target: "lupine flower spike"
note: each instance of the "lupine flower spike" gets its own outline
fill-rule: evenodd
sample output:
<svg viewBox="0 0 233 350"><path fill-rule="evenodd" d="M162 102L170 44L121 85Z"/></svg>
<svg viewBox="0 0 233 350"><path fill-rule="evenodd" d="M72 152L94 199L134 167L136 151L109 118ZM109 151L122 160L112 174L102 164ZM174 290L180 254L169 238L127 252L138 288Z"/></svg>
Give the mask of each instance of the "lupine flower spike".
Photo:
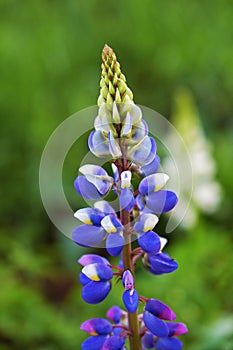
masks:
<svg viewBox="0 0 233 350"><path fill-rule="evenodd" d="M106 45L102 53L102 74L100 84L100 94L98 100L98 114L93 122L94 130L89 134L88 143L90 151L97 157L108 159L112 166L112 173L108 173L105 168L94 164L86 164L79 169L79 174L74 182L74 186L79 195L86 199L96 201L92 207L84 208L77 210L74 215L81 223L74 229L72 237L74 242L83 247L96 247L105 245L106 250L109 255L115 257L119 256L119 266L111 265L111 260L96 254L85 254L77 261L82 267L79 277L82 287L82 299L89 304L96 304L102 302L109 294L113 285L112 280L116 277L122 280L122 300L121 305L125 310L115 304L106 313L107 318L98 317L82 322L80 329L90 335L82 344L82 350L137 350L154 348L158 350L178 350L182 349L182 342L176 337L187 332L187 327L182 323L175 323L176 316L169 306L158 300L139 295L140 285L135 276L135 268L137 260L141 259L146 270L155 275L170 273L177 269L178 265L176 261L162 251L167 241L154 230L159 221L158 214L170 211L174 208L178 200L175 193L164 188L169 179L166 174L158 172L160 164L160 159L156 152L156 142L149 134L148 126L143 118L142 111L133 101L133 93L127 85L125 76L122 74L120 66L112 49ZM104 199L112 191L118 198L119 210L117 211ZM138 247L131 250L131 237L137 237ZM143 313L138 315L139 301L144 304Z"/></svg>

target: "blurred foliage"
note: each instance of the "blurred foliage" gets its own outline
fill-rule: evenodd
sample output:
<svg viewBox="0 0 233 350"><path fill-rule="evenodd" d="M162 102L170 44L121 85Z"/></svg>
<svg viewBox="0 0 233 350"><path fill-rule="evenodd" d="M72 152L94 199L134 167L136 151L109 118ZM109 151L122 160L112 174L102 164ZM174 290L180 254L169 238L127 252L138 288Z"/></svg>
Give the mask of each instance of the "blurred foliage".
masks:
<svg viewBox="0 0 233 350"><path fill-rule="evenodd" d="M97 306L88 306L81 302L79 285L77 281L78 268L75 263L82 250L58 233L49 221L41 203L38 182L38 172L40 157L47 139L55 128L68 116L80 109L95 104L99 92L100 54L105 42L113 47L118 56L129 85L135 94L135 101L157 110L164 115L169 116L174 92L179 85L187 86L194 94L206 133L214 145L214 154L218 167L218 178L223 189L224 195L220 209L214 216L202 216L194 229L185 232L178 228L171 236L167 251L179 261L180 269L175 274L154 278L140 268L138 290L164 300L177 311L178 319L188 323L191 332L182 339L189 350L232 350L232 297L233 293L232 228L232 205L233 185L230 167L233 160L232 136L233 84L232 2L227 0L184 1L124 0L114 1L92 0L86 1L38 0L32 1L0 0L0 67L1 71L0 88L1 128L1 194L0 199L1 219L0 250L1 259L0 268L0 349L32 349L37 350L78 349L85 336L79 330L79 324L88 317L101 316L113 302L121 305L119 285L103 303ZM71 186L77 171L80 148L74 146L75 155L68 156L64 172L64 182L73 207L78 208L82 203ZM163 221L157 231L162 235Z"/></svg>

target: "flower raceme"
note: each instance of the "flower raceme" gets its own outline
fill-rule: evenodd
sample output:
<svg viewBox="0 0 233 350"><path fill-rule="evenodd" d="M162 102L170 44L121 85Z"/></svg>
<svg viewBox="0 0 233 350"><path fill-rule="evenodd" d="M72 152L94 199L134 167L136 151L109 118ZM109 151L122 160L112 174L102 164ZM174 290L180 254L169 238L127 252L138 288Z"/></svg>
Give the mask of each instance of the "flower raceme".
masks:
<svg viewBox="0 0 233 350"><path fill-rule="evenodd" d="M169 179L168 175L158 172L161 158L156 154L157 148L156 143L153 137L149 136L148 126L143 117L141 109L134 103L132 91L127 86L125 77L122 73L115 54L111 48L105 45L102 55L102 75L100 85L100 95L98 99L98 113L94 121L94 130L89 134L88 143L90 151L97 157L104 159L104 163L111 162L113 172L109 174L105 168L95 164L87 164L80 167L79 174L74 182L74 186L79 195L85 199L95 201L93 207L83 208L76 211L74 216L82 223L73 230L72 238L74 242L83 247L103 247L103 242L108 254L113 257L121 256L119 265L112 265L110 261L98 254L85 254L77 261L82 267L79 279L83 287L82 294L84 301L90 304L96 304L102 302L110 293L114 276L123 282L122 299L126 312L114 304L106 314L109 321L104 318L93 318L82 323L81 329L89 334L89 338L82 343L82 350L123 350L128 348L135 350L140 350L144 348L154 348L158 350L180 350L183 346L177 336L187 332L187 328L184 324L173 322L176 317L174 313L168 306L157 300L138 295L139 284L136 291L135 267L137 260L141 258L144 266L150 272L155 275L174 272L178 266L177 262L162 251L167 241L154 230L159 221L158 215L171 210L175 207L178 199L175 193L164 188ZM111 192L116 198L119 204L117 211L105 200ZM138 247L132 250L131 245L131 237L137 238ZM139 302L146 303L142 313L138 315Z"/></svg>

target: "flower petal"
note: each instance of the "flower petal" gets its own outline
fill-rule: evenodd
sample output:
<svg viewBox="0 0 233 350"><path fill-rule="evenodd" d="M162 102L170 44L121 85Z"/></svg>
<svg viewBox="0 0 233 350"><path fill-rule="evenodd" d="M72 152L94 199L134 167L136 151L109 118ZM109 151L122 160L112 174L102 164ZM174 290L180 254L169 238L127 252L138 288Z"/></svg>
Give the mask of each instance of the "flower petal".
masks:
<svg viewBox="0 0 233 350"><path fill-rule="evenodd" d="M160 191L152 193L145 197L146 203L149 209L158 214L160 214L164 212L167 212L174 208L177 203L178 199L175 193L171 191L164 190L160 190Z"/></svg>
<svg viewBox="0 0 233 350"><path fill-rule="evenodd" d="M121 157L122 155L121 149L117 140L118 139L115 139L112 132L110 131L108 134L109 149L111 154L114 159Z"/></svg>
<svg viewBox="0 0 233 350"><path fill-rule="evenodd" d="M171 338L165 337L167 338L160 338L156 341L155 348L157 350L181 350L182 348L182 343L179 339L175 338Z"/></svg>
<svg viewBox="0 0 233 350"><path fill-rule="evenodd" d="M107 201L101 200L102 201L98 201L94 203L94 207L97 209L98 209L104 213L105 215L110 214L114 214L116 216L115 210L112 207Z"/></svg>
<svg viewBox="0 0 233 350"><path fill-rule="evenodd" d="M115 323L119 323L121 319L121 317L124 313L124 311L117 306L112 306L107 312L106 316L113 322Z"/></svg>
<svg viewBox="0 0 233 350"><path fill-rule="evenodd" d="M135 202L135 200L134 196L132 192L129 188L124 188L121 192L119 197L121 208L122 208L129 212L133 209Z"/></svg>
<svg viewBox="0 0 233 350"><path fill-rule="evenodd" d="M147 176L153 174L154 174L158 171L160 164L160 158L157 154L152 161L146 165L141 167L140 166L140 170L143 176Z"/></svg>
<svg viewBox="0 0 233 350"><path fill-rule="evenodd" d="M145 334L142 338L142 343L145 347L150 349L153 348L154 348L154 338L155 338L153 334L151 333L145 333Z"/></svg>
<svg viewBox="0 0 233 350"><path fill-rule="evenodd" d="M103 220L104 215L101 211L95 208L84 208L77 210L74 214L75 217L84 223L90 225L100 225L102 218Z"/></svg>
<svg viewBox="0 0 233 350"><path fill-rule="evenodd" d="M138 242L140 246L145 252L150 253L156 254L160 251L161 247L160 237L153 231L147 231L146 233L139 235L138 240Z"/></svg>
<svg viewBox="0 0 233 350"><path fill-rule="evenodd" d="M112 332L112 326L110 322L103 318L95 318L87 320L81 324L80 329L81 330L86 332L91 335L107 335Z"/></svg>
<svg viewBox="0 0 233 350"><path fill-rule="evenodd" d="M75 179L74 184L74 186L79 195L86 199L94 200L99 199L103 196L98 192L98 191L96 187L91 183L89 182L85 176L79 176Z"/></svg>
<svg viewBox="0 0 233 350"><path fill-rule="evenodd" d="M121 187L122 189L126 188L130 188L131 184L131 181L132 175L131 171L123 171L121 174Z"/></svg>
<svg viewBox="0 0 233 350"><path fill-rule="evenodd" d="M130 290L125 290L123 294L122 299L126 308L129 313L133 313L136 312L137 308L138 308L139 300L138 294L136 290L134 289L128 289Z"/></svg>
<svg viewBox="0 0 233 350"><path fill-rule="evenodd" d="M133 131L131 137L131 138L128 143L131 144L135 144L139 142L144 139L144 137L148 135L148 126L144 119L138 125L133 127Z"/></svg>
<svg viewBox="0 0 233 350"><path fill-rule="evenodd" d="M83 350L101 350L104 343L106 339L106 336L92 336L88 338L82 343L81 348Z"/></svg>
<svg viewBox="0 0 233 350"><path fill-rule="evenodd" d="M101 263L93 263L95 264L90 264L85 266L82 270L82 274L83 272L90 280L97 281L104 280L102 281L109 280L113 277L113 274L111 268L105 264Z"/></svg>
<svg viewBox="0 0 233 350"><path fill-rule="evenodd" d="M145 310L149 311L151 313L155 316L161 319L166 320L173 320L177 317L176 316L172 309L165 304L158 300L152 299L150 299L146 304Z"/></svg>
<svg viewBox="0 0 233 350"><path fill-rule="evenodd" d="M157 174L153 174L146 177L140 182L139 187L139 192L143 195L147 195L150 193L156 192L160 190L167 182L169 178L169 176L165 174L161 173L155 173Z"/></svg>
<svg viewBox="0 0 233 350"><path fill-rule="evenodd" d="M149 231L153 229L158 222L159 220L159 218L154 214L146 213L148 214L143 214L138 217L137 220L137 221L134 226L134 231L138 233L141 233Z"/></svg>
<svg viewBox="0 0 233 350"><path fill-rule="evenodd" d="M134 289L134 279L132 273L131 274L130 270L125 270L127 271L124 271L122 279L122 283L124 287L126 290L133 289Z"/></svg>
<svg viewBox="0 0 233 350"><path fill-rule="evenodd" d="M142 113L140 107L135 104L132 104L130 114L131 112L132 117L132 121L133 125L139 124L142 118Z"/></svg>
<svg viewBox="0 0 233 350"><path fill-rule="evenodd" d="M90 282L91 281L85 274L81 272L79 275L79 280L82 285L83 286L84 286Z"/></svg>
<svg viewBox="0 0 233 350"><path fill-rule="evenodd" d="M103 228L101 227L84 224L84 225L79 226L73 230L72 236L72 240L77 244L81 246L88 247L92 247L96 246L103 240L105 233Z"/></svg>
<svg viewBox="0 0 233 350"><path fill-rule="evenodd" d="M177 263L174 259L170 258L168 254L164 253L160 253L158 254L150 254L148 255L149 269L150 272L156 275L158 275L166 273L170 273L177 269L178 268L178 264Z"/></svg>
<svg viewBox="0 0 233 350"><path fill-rule="evenodd" d="M117 336L112 336L108 338L107 338L104 343L102 349L103 350L122 350L125 342L124 341L121 337Z"/></svg>
<svg viewBox="0 0 233 350"><path fill-rule="evenodd" d="M122 251L124 247L125 241L123 237L120 233L116 232L115 233L111 233L107 236L106 243L106 248L108 253L112 256L118 256Z"/></svg>
<svg viewBox="0 0 233 350"><path fill-rule="evenodd" d="M120 231L123 230L123 226L120 221L116 216L111 215L107 215L102 219L101 224L105 231L109 233L114 232Z"/></svg>
<svg viewBox="0 0 233 350"><path fill-rule="evenodd" d="M108 174L105 169L104 169L100 166L92 164L87 164L80 167L79 170L82 174L86 176L87 175L99 175L108 176Z"/></svg>
<svg viewBox="0 0 233 350"><path fill-rule="evenodd" d="M143 316L143 320L145 325L149 330L151 332L155 335L159 337L167 337L168 335L168 328L166 324L163 320L161 320L148 311L144 311Z"/></svg>
<svg viewBox="0 0 233 350"><path fill-rule="evenodd" d="M85 254L87 255L83 255L77 262L83 266L84 266L95 263L102 263L108 265L109 263L109 261L105 258L96 254Z"/></svg>
<svg viewBox="0 0 233 350"><path fill-rule="evenodd" d="M130 159L135 163L138 165L144 165L152 161L152 160L155 156L156 150L156 146L154 150L154 147L155 141L151 141L154 140L148 136L145 136L142 140L132 147L130 149L127 154ZM152 156L151 153L152 151L153 155L152 159L148 159Z"/></svg>
<svg viewBox="0 0 233 350"><path fill-rule="evenodd" d="M169 329L169 337L176 336L178 336L184 334L188 332L188 330L187 326L183 323L177 323L171 322L167 322L167 325Z"/></svg>
<svg viewBox="0 0 233 350"><path fill-rule="evenodd" d="M121 130L121 136L122 138L126 137L130 137L132 130L132 115L128 112L126 115L126 117Z"/></svg>
<svg viewBox="0 0 233 350"><path fill-rule="evenodd" d="M102 281L98 282L92 281L91 282L85 285L82 291L82 297L84 301L90 304L95 304L99 303L105 299L109 293L111 288L111 285L109 281Z"/></svg>
<svg viewBox="0 0 233 350"><path fill-rule="evenodd" d="M99 130L95 131L92 131L88 139L88 145L90 150L95 156L100 157L110 156L111 154L110 152L108 143L107 138L104 137L103 133Z"/></svg>

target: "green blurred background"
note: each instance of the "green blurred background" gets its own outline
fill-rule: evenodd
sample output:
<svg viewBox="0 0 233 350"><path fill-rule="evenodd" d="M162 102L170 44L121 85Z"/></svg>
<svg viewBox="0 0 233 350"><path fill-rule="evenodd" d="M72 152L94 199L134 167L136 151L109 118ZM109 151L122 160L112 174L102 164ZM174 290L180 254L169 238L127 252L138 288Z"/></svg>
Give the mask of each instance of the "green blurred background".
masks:
<svg viewBox="0 0 233 350"><path fill-rule="evenodd" d="M1 166L1 194L0 198L1 220L0 251L0 349L70 350L78 349L85 336L79 329L79 324L88 317L101 317L112 303L121 303L119 285L103 303L97 306L88 306L81 301L80 295L81 289L77 280L79 268L75 261L83 252L54 228L47 216L41 202L38 181L38 171L41 154L48 138L56 127L67 117L81 109L95 104L99 91L101 50L106 42L113 47L117 54L136 102L154 109L169 119L172 113L174 93L179 86L188 87L194 96L206 134L214 146L213 152L218 168L217 178L223 189L222 204L213 216L200 214L197 225L188 230L178 228L171 236L167 251L178 260L180 267L175 273L167 276L153 277L140 268L138 274L138 288L140 293L160 298L174 308L180 321L187 322L190 332L182 339L187 350L233 350L233 310L232 204L233 184L230 166L233 160L232 140L233 80L233 23L232 19L233 3L228 0L179 1L133 0L105 1L101 0L36 0L32 1L0 0L0 50ZM65 163L64 187L74 210L82 203L71 186L76 175L79 153L76 147L76 154L72 154ZM158 233L162 234L163 223L158 229Z"/></svg>

